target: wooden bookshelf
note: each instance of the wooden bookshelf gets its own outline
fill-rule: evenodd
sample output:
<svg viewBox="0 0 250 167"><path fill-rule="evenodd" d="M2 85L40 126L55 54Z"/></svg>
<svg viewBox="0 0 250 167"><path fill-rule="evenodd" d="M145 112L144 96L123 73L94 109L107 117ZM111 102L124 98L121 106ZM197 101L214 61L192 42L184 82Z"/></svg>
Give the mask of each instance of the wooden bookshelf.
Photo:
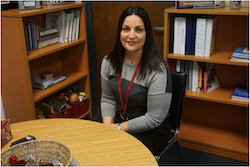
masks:
<svg viewBox="0 0 250 167"><path fill-rule="evenodd" d="M248 62L230 61L230 60L232 53L233 52L227 51L214 51L213 55L210 56L212 57L199 57L192 55L187 55L175 54L169 53L167 56L168 59L175 59L186 60L193 61L206 62L220 64L234 65L239 66L249 66L249 62Z"/></svg>
<svg viewBox="0 0 250 167"><path fill-rule="evenodd" d="M216 9L199 9L195 10L191 9L177 9L173 7L165 9L164 18L164 41L163 56L170 66L176 62L176 59L193 61L214 63L217 76L221 86L213 91L207 93L199 92L186 91L186 97L180 131L179 137L182 147L188 148L237 160L241 161L248 162L248 125L249 127L248 118L249 102L231 100L231 96L235 87L237 84L248 85L249 63L247 62L243 62L231 61L230 59L233 52L239 45L248 45L248 30L249 8L245 7L236 10L232 10L228 7ZM183 17L191 15L218 15L218 22L215 43L216 43L215 50L210 57L199 57L192 55L185 55L169 53L169 44L170 18L181 15Z"/></svg>
<svg viewBox="0 0 250 167"><path fill-rule="evenodd" d="M198 92L186 91L186 97L189 98L200 100L208 101L213 102L226 104L240 106L245 107L249 107L249 103L247 102L235 100L231 100L231 96L233 92L234 89L222 87L221 87L207 93L206 94L202 92Z"/></svg>
<svg viewBox="0 0 250 167"><path fill-rule="evenodd" d="M61 71L57 72L63 74L68 77L67 78L67 79L62 82L59 83L51 87L44 90L35 89L33 88L34 103L35 102L37 102L43 99L48 96L53 94L57 92L63 88L64 88L71 85L72 84L86 77L87 77L87 75L86 73L70 71L67 71L63 70L65 71Z"/></svg>
<svg viewBox="0 0 250 167"><path fill-rule="evenodd" d="M180 135L178 136L181 142L182 146L190 148L194 147L200 151L201 151L213 154L220 156L223 154L227 156L227 158L236 159L242 161L247 161L248 159L248 134L244 133L217 128L211 127L209 126L199 125L187 122L182 122Z"/></svg>
<svg viewBox="0 0 250 167"><path fill-rule="evenodd" d="M59 94L58 93L63 89L73 85L77 86L89 96L89 111L78 118L83 118L87 116L92 117L91 95L90 86L89 62L88 57L86 28L85 3L67 3L66 5L44 6L40 9L28 10L22 10L14 9L2 11L2 96L4 108L6 116L12 123L29 120L36 119L35 108L37 102L44 100L50 96ZM43 48L30 51L29 56L27 53L23 23L24 22L31 21L43 27L45 24L45 14L51 12L55 12L68 9L76 9L80 10L80 19L79 38L80 39L65 43L57 43ZM49 88L42 90L32 88L31 77L31 72L33 75L37 75L46 70L48 70L63 74L67 77L67 79Z"/></svg>
<svg viewBox="0 0 250 167"><path fill-rule="evenodd" d="M196 14L200 15L200 14L217 15L234 15L238 16L241 15L246 16L244 15L249 15L249 8L247 7L243 7L239 9L229 9L231 8L227 6L227 7L222 8L208 9L195 9L195 10L191 8L177 9L174 7L169 8L164 11L169 14L173 13L178 14Z"/></svg>
<svg viewBox="0 0 250 167"><path fill-rule="evenodd" d="M18 17L22 18L31 16L43 14L47 13L56 12L58 11L71 9L80 8L84 7L86 5L83 3L68 3L65 5L60 5L44 6L43 5L41 9L39 9L23 10L13 9L2 11L2 17Z"/></svg>
<svg viewBox="0 0 250 167"><path fill-rule="evenodd" d="M46 56L46 55L60 51L64 49L69 48L76 45L83 43L87 40L85 39L80 39L72 41L65 43L58 43L51 45L48 46L41 49L31 50L29 55L28 58L29 61L36 59L40 57Z"/></svg>

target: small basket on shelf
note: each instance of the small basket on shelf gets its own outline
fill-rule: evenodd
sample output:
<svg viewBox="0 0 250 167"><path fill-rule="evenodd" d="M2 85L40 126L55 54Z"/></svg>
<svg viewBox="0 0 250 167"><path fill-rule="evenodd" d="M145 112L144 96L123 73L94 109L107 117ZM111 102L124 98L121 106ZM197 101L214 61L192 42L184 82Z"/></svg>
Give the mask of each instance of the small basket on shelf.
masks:
<svg viewBox="0 0 250 167"><path fill-rule="evenodd" d="M71 107L69 110L70 113L72 117L76 118L81 116L87 112L89 107L89 101L88 97L83 97L85 98L81 100L83 101L79 101L75 103L73 103L69 102L69 103Z"/></svg>
<svg viewBox="0 0 250 167"><path fill-rule="evenodd" d="M60 142L52 140L31 140L33 141L29 141L22 143L18 144L9 148L1 153L1 165L4 166L10 166L10 159L14 154L18 160L24 160L27 166L28 165L37 166L42 164L40 163L44 163L43 165L45 165L45 163L52 163L56 165L51 161L56 159L57 163L58 165L58 163L64 166L69 166L71 162L72 158L72 153L68 146ZM27 158L31 156L33 157L27 160Z"/></svg>

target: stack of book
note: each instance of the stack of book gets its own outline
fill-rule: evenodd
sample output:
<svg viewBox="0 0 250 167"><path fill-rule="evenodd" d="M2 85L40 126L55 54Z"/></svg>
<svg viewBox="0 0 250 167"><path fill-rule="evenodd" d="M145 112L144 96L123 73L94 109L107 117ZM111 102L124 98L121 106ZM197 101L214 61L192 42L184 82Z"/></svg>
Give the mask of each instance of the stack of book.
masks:
<svg viewBox="0 0 250 167"><path fill-rule="evenodd" d="M172 50L172 53L176 54L189 55L193 55L203 57L210 57L210 56L214 51L215 47L215 43L216 33L218 18L217 16L209 16L197 17L191 16L187 17L179 16L175 16L177 17L173 17L169 20L172 25L170 27L170 53Z"/></svg>
<svg viewBox="0 0 250 167"><path fill-rule="evenodd" d="M41 28L40 35L40 40L38 44L39 48L42 48L49 45L56 43L58 43L59 40L58 29L54 28L56 29L45 30L45 28Z"/></svg>
<svg viewBox="0 0 250 167"><path fill-rule="evenodd" d="M246 46L241 45L241 46L238 47L233 53L230 60L235 61L249 62L249 48Z"/></svg>
<svg viewBox="0 0 250 167"><path fill-rule="evenodd" d="M246 101L247 103L249 100L249 91L247 87L248 86L237 85L236 88L235 88L233 93L231 97L232 100Z"/></svg>
<svg viewBox="0 0 250 167"><path fill-rule="evenodd" d="M45 28L40 28L40 25L38 25L32 22L24 22L24 29L26 41L26 45L28 56L30 52L30 50L39 49L48 45L53 44L58 42L58 30L57 28L51 29L46 30Z"/></svg>
<svg viewBox="0 0 250 167"><path fill-rule="evenodd" d="M194 1L193 4L194 2L193 7L194 9L198 9L211 8L220 8L220 2L219 4L220 0L219 2L217 1L218 2L214 1Z"/></svg>
<svg viewBox="0 0 250 167"><path fill-rule="evenodd" d="M49 71L45 71L40 74L34 77L35 82L33 87L35 88L44 90L58 83L67 79L67 77L61 74L60 74L53 72ZM52 74L50 75L47 74ZM49 78L46 78L47 77Z"/></svg>
<svg viewBox="0 0 250 167"><path fill-rule="evenodd" d="M224 2L222 1L176 1L176 5L174 5L178 8L176 9L187 8L199 9L210 8L220 8L220 6L221 2Z"/></svg>

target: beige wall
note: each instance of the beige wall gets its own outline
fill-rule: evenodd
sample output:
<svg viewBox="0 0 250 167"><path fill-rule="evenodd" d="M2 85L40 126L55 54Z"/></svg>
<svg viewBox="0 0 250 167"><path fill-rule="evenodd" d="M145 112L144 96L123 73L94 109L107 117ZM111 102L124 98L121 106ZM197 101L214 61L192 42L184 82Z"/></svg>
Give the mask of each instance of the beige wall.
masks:
<svg viewBox="0 0 250 167"><path fill-rule="evenodd" d="M163 27L163 17L164 9L169 7L170 3L168 2L111 2L101 2L97 3L93 2L93 14L94 34L95 46L96 68L97 87L98 99L99 103L101 93L100 80L100 69L101 61L105 54L106 54L112 50L114 46L116 38L117 29L119 18L122 12L127 8L134 5L142 7L147 11L149 16L151 20L152 27ZM163 32L157 32L153 31L155 39L157 46L161 53L163 53Z"/></svg>

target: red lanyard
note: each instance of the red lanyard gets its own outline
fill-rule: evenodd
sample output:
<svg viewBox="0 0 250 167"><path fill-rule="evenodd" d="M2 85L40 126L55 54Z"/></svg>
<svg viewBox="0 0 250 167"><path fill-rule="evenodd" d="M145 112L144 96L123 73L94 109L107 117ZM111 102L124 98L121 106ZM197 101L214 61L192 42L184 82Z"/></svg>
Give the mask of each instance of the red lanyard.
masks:
<svg viewBox="0 0 250 167"><path fill-rule="evenodd" d="M137 66L137 67L131 80L126 92L125 102L125 106L124 104L122 96L121 88L122 80L122 68L121 71L119 78L118 85L118 90L120 101L122 105L123 110L123 114L125 114L127 109L128 99L129 92L131 88L136 75L138 71L141 64L141 61Z"/></svg>

